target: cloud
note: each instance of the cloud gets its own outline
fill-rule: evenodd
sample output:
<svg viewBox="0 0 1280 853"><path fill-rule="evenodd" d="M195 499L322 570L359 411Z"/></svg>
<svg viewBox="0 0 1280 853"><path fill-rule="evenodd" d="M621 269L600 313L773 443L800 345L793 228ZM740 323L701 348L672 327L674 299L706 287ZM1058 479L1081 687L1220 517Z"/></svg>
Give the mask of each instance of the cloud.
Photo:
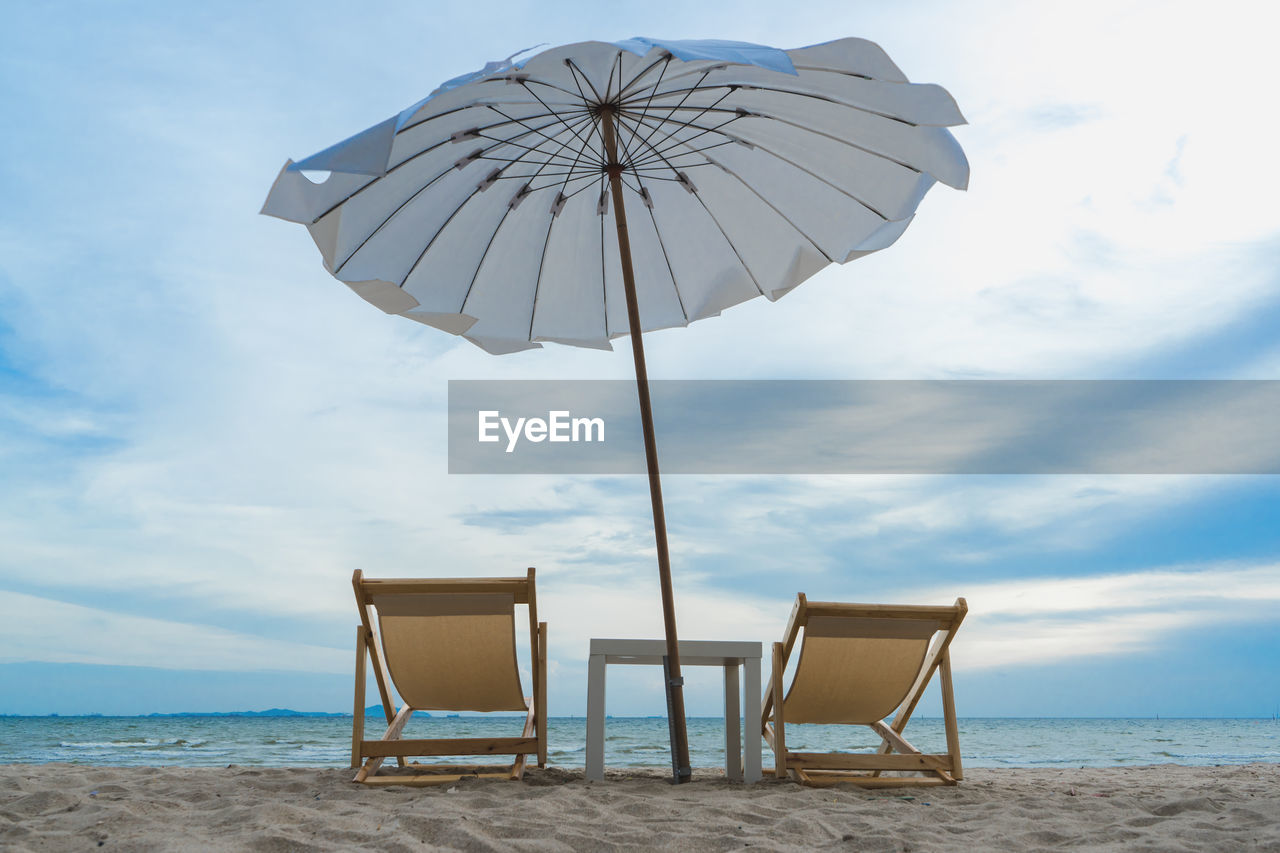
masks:
<svg viewBox="0 0 1280 853"><path fill-rule="evenodd" d="M1098 119L1103 115L1103 110L1096 105L1060 103L1046 103L1032 108L1026 112L1025 119L1029 124L1049 130L1059 130Z"/></svg>
<svg viewBox="0 0 1280 853"><path fill-rule="evenodd" d="M577 514L575 510L569 509L560 510L552 509L522 509L520 510L504 510L482 511L460 514L459 519L462 524L476 527L491 528L502 531L520 530L535 526L563 521Z"/></svg>
<svg viewBox="0 0 1280 853"><path fill-rule="evenodd" d="M1048 665L1080 658L1134 654L1164 647L1176 650L1186 631L1220 625L1273 622L1280 603L1280 562L1253 566L1223 565L1174 568L1076 578L1041 578L965 586L963 591L971 612L955 642L964 668L975 671L1009 666ZM935 598L943 593L939 590L924 597Z"/></svg>
<svg viewBox="0 0 1280 853"><path fill-rule="evenodd" d="M0 663L31 661L153 667L194 670L227 670L251 672L273 670L331 673L350 672L351 653L328 647L263 638L219 628L155 618L131 616L8 591L0 600L0 648L4 648Z"/></svg>

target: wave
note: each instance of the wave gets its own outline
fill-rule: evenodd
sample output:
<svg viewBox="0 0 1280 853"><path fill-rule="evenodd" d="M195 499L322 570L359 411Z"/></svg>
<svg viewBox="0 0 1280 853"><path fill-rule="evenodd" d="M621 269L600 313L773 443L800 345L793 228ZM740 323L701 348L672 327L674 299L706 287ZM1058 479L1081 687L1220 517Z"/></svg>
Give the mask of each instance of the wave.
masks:
<svg viewBox="0 0 1280 853"><path fill-rule="evenodd" d="M0 761L17 763L63 761L87 765L278 766L346 766L350 754L351 718L180 718L7 718L0 721ZM1280 762L1280 725L1270 720L1164 720L1150 724L1128 720L961 720L961 747L967 767L1090 767L1169 763L1192 765ZM669 761L666 718L616 718L607 722L606 767L665 766ZM520 725L511 718L435 718L422 721L409 736L505 736ZM799 727L792 748L852 752L875 748L879 743L842 727ZM584 764L585 720L555 717L550 721L549 750L552 762L565 767ZM724 763L724 727L718 719L689 719L691 757L696 766L716 766ZM941 719L921 718L914 720L912 742L926 753L945 751L945 734ZM772 760L766 747L763 761Z"/></svg>
<svg viewBox="0 0 1280 853"><path fill-rule="evenodd" d="M145 749L175 747L198 748L204 745L208 741L201 740L191 741L181 738L166 739L144 738L127 738L108 741L60 741L57 747L67 749Z"/></svg>

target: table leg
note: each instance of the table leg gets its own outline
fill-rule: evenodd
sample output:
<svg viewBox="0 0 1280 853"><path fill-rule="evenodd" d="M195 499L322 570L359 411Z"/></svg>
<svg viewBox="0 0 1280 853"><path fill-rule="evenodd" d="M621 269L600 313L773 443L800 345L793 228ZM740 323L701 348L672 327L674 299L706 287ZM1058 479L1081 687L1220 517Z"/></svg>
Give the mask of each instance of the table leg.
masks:
<svg viewBox="0 0 1280 853"><path fill-rule="evenodd" d="M738 663L724 665L725 698L726 762L726 777L732 781L742 781L741 739L740 722Z"/></svg>
<svg viewBox="0 0 1280 853"><path fill-rule="evenodd" d="M761 766L762 739L761 728L761 711L760 658L743 658L744 678L744 700L743 707L745 719L745 767L744 782L750 784L760 781L762 777Z"/></svg>
<svg viewBox="0 0 1280 853"><path fill-rule="evenodd" d="M604 780L604 735L605 713L606 671L606 655L589 655L588 680L588 697L585 769L586 780Z"/></svg>

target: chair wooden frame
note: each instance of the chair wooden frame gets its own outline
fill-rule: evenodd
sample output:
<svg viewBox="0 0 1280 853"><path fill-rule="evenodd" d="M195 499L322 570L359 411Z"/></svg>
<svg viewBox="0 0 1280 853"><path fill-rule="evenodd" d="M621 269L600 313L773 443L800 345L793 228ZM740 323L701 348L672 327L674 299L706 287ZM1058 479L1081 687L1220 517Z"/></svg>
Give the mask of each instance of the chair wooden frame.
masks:
<svg viewBox="0 0 1280 853"><path fill-rule="evenodd" d="M963 778L950 665L949 646L968 610L964 598L957 598L953 606L908 606L809 602L804 593L799 593L786 627L783 641L772 645L772 672L762 700L761 733L775 754L774 776L781 778L788 776L803 784L819 786L850 783L865 787L897 787L917 785L954 785ZM786 748L784 672L801 630L815 616L854 620L914 620L938 624L918 673L902 700L891 723L880 720L863 723L882 738L877 753L814 753L792 752ZM935 672L939 673L947 747L946 754L923 754L901 735ZM920 776L881 776L885 771L916 771Z"/></svg>
<svg viewBox="0 0 1280 853"><path fill-rule="evenodd" d="M535 571L531 566L524 578L368 579L356 569L352 581L361 620L357 633L351 767L360 769L352 781L364 784L426 786L454 782L464 777L498 778L516 780L522 778L528 755L535 755L540 768L547 763L547 712L546 661L547 623L537 621ZM524 697L529 711L519 738L404 739L400 736L415 710L407 704L393 712L390 674L383 645L375 628L373 596L420 596L432 594L456 595L475 594L510 594L516 603L527 605L529 617L533 695ZM371 663L388 726L380 740L364 739L364 711L367 658ZM407 756L515 756L513 763L505 768L489 765L446 765L406 763ZM385 759L395 757L402 773L376 776ZM475 708L458 708L450 710L467 711Z"/></svg>

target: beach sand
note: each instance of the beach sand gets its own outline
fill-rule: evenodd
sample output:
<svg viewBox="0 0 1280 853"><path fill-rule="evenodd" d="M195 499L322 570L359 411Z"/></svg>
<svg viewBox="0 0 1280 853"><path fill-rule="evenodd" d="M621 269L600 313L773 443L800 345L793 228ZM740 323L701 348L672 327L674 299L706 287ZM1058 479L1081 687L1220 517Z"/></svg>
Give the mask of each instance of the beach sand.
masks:
<svg viewBox="0 0 1280 853"><path fill-rule="evenodd" d="M367 788L349 783L350 771L282 768L120 768L61 764L0 766L0 848L13 851L328 850L706 850L1046 850L1064 849L1189 851L1280 850L1280 765L1079 769L972 769L958 787L882 790L812 789L769 779L755 787L730 784L706 769L690 784L674 788L656 771L611 771L605 782L585 783L580 770L531 770L520 783L473 780L438 788Z"/></svg>

